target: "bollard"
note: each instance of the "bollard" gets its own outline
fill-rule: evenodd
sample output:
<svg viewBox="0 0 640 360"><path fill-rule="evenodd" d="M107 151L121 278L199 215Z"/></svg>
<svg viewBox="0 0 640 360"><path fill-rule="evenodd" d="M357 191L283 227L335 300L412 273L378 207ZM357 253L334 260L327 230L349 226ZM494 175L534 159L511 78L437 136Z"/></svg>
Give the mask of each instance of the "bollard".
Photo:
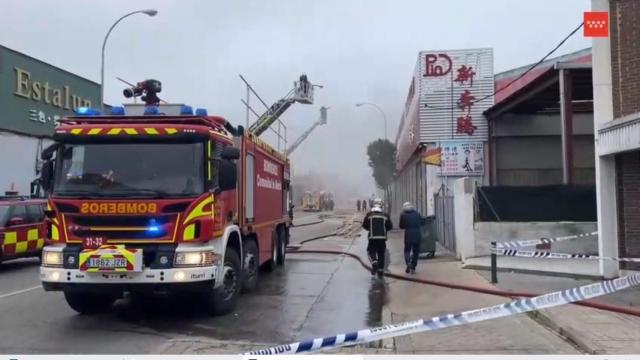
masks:
<svg viewBox="0 0 640 360"><path fill-rule="evenodd" d="M495 252L496 247L496 243L494 240L491 244L491 283L495 284L498 282L497 277L497 255Z"/></svg>

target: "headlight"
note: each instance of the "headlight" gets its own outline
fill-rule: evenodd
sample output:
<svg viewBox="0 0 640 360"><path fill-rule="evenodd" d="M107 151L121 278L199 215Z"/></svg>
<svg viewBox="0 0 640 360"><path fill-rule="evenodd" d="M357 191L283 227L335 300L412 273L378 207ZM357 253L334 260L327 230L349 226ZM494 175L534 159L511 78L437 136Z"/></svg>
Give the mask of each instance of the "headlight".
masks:
<svg viewBox="0 0 640 360"><path fill-rule="evenodd" d="M198 266L212 266L214 262L217 257L218 256L211 251L192 251L188 252L177 252L175 255L174 265L177 267Z"/></svg>
<svg viewBox="0 0 640 360"><path fill-rule="evenodd" d="M42 258L42 262L43 266L50 267L62 267L63 263L63 255L61 251L49 251L43 250Z"/></svg>

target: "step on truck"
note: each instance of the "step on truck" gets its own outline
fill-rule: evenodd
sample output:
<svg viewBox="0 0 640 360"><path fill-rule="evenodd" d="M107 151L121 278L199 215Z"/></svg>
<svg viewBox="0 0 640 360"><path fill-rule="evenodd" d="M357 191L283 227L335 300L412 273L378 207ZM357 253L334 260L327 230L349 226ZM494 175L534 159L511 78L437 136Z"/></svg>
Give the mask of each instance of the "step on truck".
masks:
<svg viewBox="0 0 640 360"><path fill-rule="evenodd" d="M204 109L193 111L189 106L164 104L157 106L114 107L107 117L92 109L79 108L74 116L60 120L53 135L55 143L41 152L44 163L39 181L47 194L46 215L46 245L43 250L40 276L45 291L62 291L69 306L80 313L102 312L127 293L133 296L155 292L187 293L202 303L202 307L212 314L225 314L235 307L239 294L256 287L260 267L272 269L284 263L290 223L287 202L290 180L288 159L242 127L235 127L220 116L208 116Z"/></svg>

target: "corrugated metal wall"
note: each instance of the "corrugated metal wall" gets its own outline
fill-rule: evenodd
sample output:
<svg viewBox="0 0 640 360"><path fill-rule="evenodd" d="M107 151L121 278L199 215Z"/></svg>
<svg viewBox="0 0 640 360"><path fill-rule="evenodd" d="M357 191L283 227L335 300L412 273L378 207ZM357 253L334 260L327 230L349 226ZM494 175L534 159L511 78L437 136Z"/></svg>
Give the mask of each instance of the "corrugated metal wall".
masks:
<svg viewBox="0 0 640 360"><path fill-rule="evenodd" d="M435 142L446 139L473 140L486 141L488 136L488 129L486 120L482 114L488 108L493 105L493 96L489 96L494 92L493 57L492 49L468 49L464 50L434 51L421 51L417 65L417 71L423 75L419 76L419 130L421 142ZM475 98L476 103L472 107L470 113L473 123L477 128L472 135L457 133L456 119L466 114L465 110L458 108L457 103L461 95L467 89ZM448 56L451 60L452 64L448 73L442 76L426 76L428 69L427 55L438 57L434 66L448 66L446 59L442 55ZM472 68L474 73L473 82L467 81L463 83L455 81L463 65ZM488 96L486 100L479 100Z"/></svg>

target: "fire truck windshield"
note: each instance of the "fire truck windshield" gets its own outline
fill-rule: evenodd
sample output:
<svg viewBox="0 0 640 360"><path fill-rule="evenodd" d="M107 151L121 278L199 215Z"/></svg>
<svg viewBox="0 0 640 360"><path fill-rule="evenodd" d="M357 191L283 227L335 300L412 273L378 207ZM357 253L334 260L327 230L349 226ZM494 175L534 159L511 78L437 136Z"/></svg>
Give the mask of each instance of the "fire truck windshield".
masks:
<svg viewBox="0 0 640 360"><path fill-rule="evenodd" d="M71 144L63 146L58 154L58 162L54 185L54 195L61 196L110 197L139 197L148 198L192 196L203 193L205 188L204 169L204 145L199 143L109 143L107 144Z"/></svg>

